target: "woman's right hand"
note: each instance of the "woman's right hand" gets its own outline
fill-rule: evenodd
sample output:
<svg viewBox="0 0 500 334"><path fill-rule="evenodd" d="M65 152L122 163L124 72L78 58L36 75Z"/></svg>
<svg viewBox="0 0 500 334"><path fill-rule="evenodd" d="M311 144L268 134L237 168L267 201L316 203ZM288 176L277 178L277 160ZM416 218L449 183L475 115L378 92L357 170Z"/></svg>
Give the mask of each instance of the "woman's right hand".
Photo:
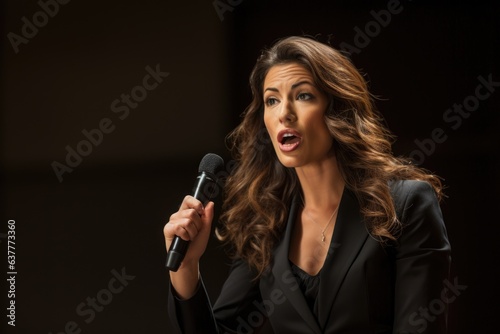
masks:
<svg viewBox="0 0 500 334"><path fill-rule="evenodd" d="M179 271L184 266L198 262L206 248L210 234L212 221L214 213L214 202L209 202L205 208L199 200L191 196L186 196L183 201L178 211L171 215L169 222L164 226L164 233L167 252L175 236L178 236L182 239L190 242L189 246L184 259L181 264Z"/></svg>
<svg viewBox="0 0 500 334"><path fill-rule="evenodd" d="M190 297L194 293L198 283L198 268L199 260L205 251L211 232L211 226L214 214L214 203L210 202L204 207L200 201L191 196L186 196L177 212L171 215L169 222L168 222L163 229L167 252L175 236L190 242L187 252L177 272L170 272L171 282L180 297L185 299Z"/></svg>

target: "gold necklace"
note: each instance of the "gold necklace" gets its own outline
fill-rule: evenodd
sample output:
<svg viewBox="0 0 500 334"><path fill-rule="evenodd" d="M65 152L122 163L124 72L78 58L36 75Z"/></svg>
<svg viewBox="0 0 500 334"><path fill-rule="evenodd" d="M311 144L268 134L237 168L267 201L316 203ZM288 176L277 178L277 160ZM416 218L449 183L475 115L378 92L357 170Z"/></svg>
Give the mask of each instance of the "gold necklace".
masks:
<svg viewBox="0 0 500 334"><path fill-rule="evenodd" d="M324 243L326 239L326 237L324 233L330 224L332 220L332 219L339 209L340 203L339 204L335 210L333 212L326 225L321 232L322 238L322 242ZM300 196L302 201L304 212L308 217L310 219L319 227L320 226L305 210L305 203L303 198L302 195Z"/></svg>

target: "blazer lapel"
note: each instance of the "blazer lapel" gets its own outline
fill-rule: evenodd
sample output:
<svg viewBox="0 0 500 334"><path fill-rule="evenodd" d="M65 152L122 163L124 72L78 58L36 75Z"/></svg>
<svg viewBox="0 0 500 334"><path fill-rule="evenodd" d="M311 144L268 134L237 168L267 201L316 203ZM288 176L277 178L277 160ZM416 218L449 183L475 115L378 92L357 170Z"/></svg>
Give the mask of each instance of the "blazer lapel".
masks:
<svg viewBox="0 0 500 334"><path fill-rule="evenodd" d="M340 205L332 239L327 257L320 274L320 284L318 300L318 321L321 328L325 328L330 316L333 305L338 292L346 275L368 236L358 202L354 194L345 188Z"/></svg>
<svg viewBox="0 0 500 334"><path fill-rule="evenodd" d="M295 196L292 201L288 218L285 234L282 240L276 248L274 252L274 263L272 269L274 280L274 285L279 287L279 289L283 291L287 300L296 310L310 328L309 332L318 334L322 333L314 316L310 310L291 270L289 262L289 247L292 229L296 219L296 216L299 205L299 196Z"/></svg>

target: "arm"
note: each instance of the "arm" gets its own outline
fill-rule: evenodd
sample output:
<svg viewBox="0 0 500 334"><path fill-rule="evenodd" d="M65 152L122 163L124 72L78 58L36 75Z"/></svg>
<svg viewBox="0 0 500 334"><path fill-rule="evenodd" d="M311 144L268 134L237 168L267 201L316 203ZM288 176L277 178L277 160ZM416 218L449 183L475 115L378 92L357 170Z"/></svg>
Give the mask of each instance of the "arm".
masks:
<svg viewBox="0 0 500 334"><path fill-rule="evenodd" d="M169 286L168 308L169 316L177 333L208 333L206 334L218 333L217 326L212 311L210 301L202 280L200 279L199 284L193 296L189 299L183 300L178 297L176 292L171 283Z"/></svg>
<svg viewBox="0 0 500 334"><path fill-rule="evenodd" d="M205 334L218 333L257 333L260 328L267 323L267 315L262 303L258 282L253 280L254 274L243 261L234 261L230 274L223 286L221 293L213 309L201 278L197 289L192 297L184 300L177 297L176 293L171 284L168 302L169 315L177 332L182 333L201 333Z"/></svg>
<svg viewBox="0 0 500 334"><path fill-rule="evenodd" d="M394 333L446 333L447 297L443 293L446 287L443 283L449 278L450 260L450 247L439 204L432 188L429 184L419 181L405 181L397 186L395 198L396 208L400 210L400 215L403 228L396 249L395 306Z"/></svg>
<svg viewBox="0 0 500 334"><path fill-rule="evenodd" d="M214 207L211 201L204 209L201 202L190 196L186 196L178 211L171 216L169 222L165 225L164 232L167 251L175 235L190 241L188 251L177 272L170 272L169 296L168 303L169 315L178 333L216 333L224 331L229 333L246 332L249 326L259 328L268 320L261 311L261 300L258 282L252 279L256 276L243 261L235 261L230 274L224 285L220 296L213 311L202 280L199 273L199 261L206 248L210 233ZM255 326L253 321L251 326L248 321L248 316L257 312L262 315L263 322Z"/></svg>
<svg viewBox="0 0 500 334"><path fill-rule="evenodd" d="M211 307L199 275L199 261L206 248L210 234L212 221L214 213L214 204L210 201L205 208L200 201L191 196L186 196L177 212L171 215L169 222L164 226L164 233L167 252L175 236L179 237L190 242L188 250L177 272L170 271L169 292L169 314L174 326L178 332L191 333L213 333L217 331L215 324L212 320ZM204 326L200 331L200 325ZM194 318L199 315L198 319Z"/></svg>
<svg viewBox="0 0 500 334"><path fill-rule="evenodd" d="M184 240L191 242L185 256L177 272L170 271L170 282L181 299L188 299L193 296L198 285L199 279L199 261L206 249L211 230L211 226L214 214L214 202L209 202L205 208L199 200L191 196L186 196L177 212L171 215L169 222L164 226L164 234L167 252L175 236L182 238Z"/></svg>

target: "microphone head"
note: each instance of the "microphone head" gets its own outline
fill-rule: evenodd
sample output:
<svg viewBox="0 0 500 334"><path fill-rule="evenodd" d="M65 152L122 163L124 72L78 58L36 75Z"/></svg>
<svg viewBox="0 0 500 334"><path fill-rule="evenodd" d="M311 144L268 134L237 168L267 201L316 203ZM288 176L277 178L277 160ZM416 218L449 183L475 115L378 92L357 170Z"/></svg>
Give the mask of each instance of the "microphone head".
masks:
<svg viewBox="0 0 500 334"><path fill-rule="evenodd" d="M216 175L218 171L222 170L224 167L224 161L219 155L211 153L207 153L202 159L199 165L198 173L199 171L199 173L203 172L208 173L215 175Z"/></svg>

